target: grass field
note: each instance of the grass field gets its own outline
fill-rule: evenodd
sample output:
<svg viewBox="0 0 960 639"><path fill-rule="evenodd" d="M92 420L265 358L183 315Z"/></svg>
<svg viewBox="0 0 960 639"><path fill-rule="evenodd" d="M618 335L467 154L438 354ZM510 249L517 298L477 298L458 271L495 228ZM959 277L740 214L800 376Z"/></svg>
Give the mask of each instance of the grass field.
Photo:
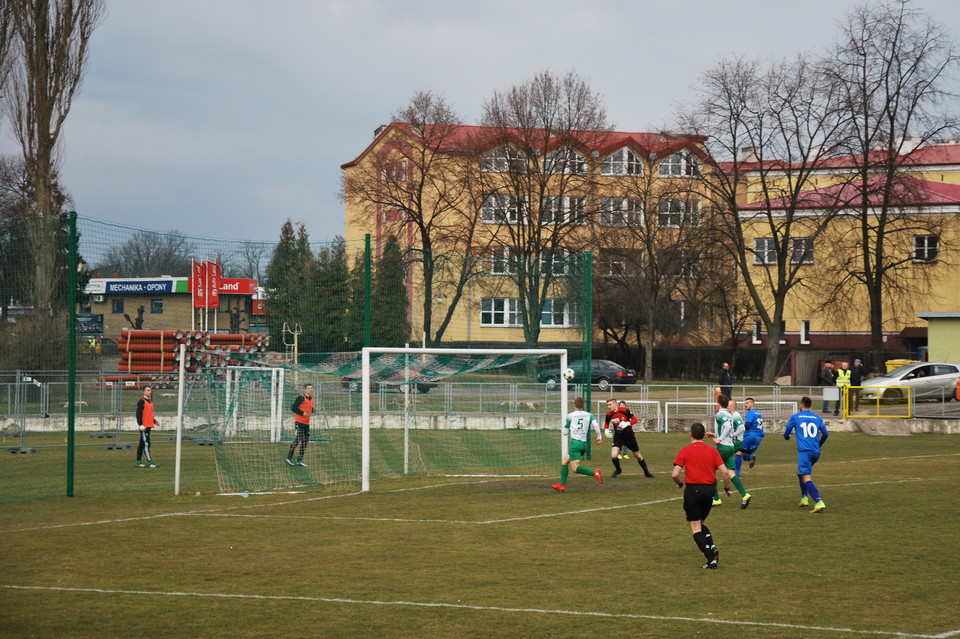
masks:
<svg viewBox="0 0 960 639"><path fill-rule="evenodd" d="M842 433L832 434L813 476L829 509L819 516L798 507L794 446L774 433L765 438L756 468L743 471L743 480L755 499L746 511L731 497L708 520L721 551L721 570L706 572L681 511L681 493L668 478L673 455L690 440L681 434L641 434L640 444L657 479L644 479L635 463L601 487L585 476L572 476L566 494L551 491L558 468L543 468L532 476L503 478L437 476L375 481L371 493L334 495L314 492L242 496L172 495L172 465L156 468L152 481L170 480L169 490L93 494L0 504L0 636L27 637L556 637L960 637L960 609L957 590L960 556L953 548L960 519L956 487L960 481L960 436L883 437ZM592 463L608 476L612 464L600 453Z"/></svg>

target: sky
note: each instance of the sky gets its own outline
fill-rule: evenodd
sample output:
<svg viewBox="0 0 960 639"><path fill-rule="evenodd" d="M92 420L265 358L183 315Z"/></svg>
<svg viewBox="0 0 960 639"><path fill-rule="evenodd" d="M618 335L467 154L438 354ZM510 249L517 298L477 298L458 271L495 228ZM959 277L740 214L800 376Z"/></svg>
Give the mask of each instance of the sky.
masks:
<svg viewBox="0 0 960 639"><path fill-rule="evenodd" d="M770 60L823 51L839 36L839 26L860 0L811 0L801 3L772 0L668 0L580 0L402 0L107 0L107 15L93 35L85 83L68 116L62 140L61 182L73 196L79 216L156 231L175 230L192 237L275 241L285 220L304 223L312 241L329 241L344 233L343 205L338 196L342 164L355 158L372 140L374 130L405 105L417 90L443 95L467 125L478 123L485 101L547 69L559 75L573 70L604 98L609 121L620 131L658 131L670 128L678 106L692 101L699 76L725 55ZM918 0L912 3L958 39L960 35L960 1ZM0 153L17 154L20 150L4 125L0 137ZM960 81L954 77L950 87L960 93Z"/></svg>

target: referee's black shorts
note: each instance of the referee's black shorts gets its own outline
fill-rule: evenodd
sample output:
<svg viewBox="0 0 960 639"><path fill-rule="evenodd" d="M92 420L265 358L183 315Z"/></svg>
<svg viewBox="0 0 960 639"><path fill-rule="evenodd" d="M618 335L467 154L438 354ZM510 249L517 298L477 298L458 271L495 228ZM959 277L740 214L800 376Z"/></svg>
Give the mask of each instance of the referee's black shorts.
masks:
<svg viewBox="0 0 960 639"><path fill-rule="evenodd" d="M686 484L685 487L683 504L687 521L701 521L706 519L710 512L715 492L716 484Z"/></svg>

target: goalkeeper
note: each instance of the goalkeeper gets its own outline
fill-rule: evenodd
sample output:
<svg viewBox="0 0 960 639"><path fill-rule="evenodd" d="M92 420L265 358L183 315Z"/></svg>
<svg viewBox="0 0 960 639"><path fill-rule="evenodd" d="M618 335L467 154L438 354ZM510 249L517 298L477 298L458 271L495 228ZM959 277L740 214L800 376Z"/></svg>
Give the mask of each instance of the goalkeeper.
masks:
<svg viewBox="0 0 960 639"><path fill-rule="evenodd" d="M296 433L285 461L289 465L307 467L303 460L306 447L309 441L310 415L319 411L314 407L313 384L304 384L304 392L298 396L291 407L294 417ZM295 464L291 458L299 445L298 459Z"/></svg>
<svg viewBox="0 0 960 639"><path fill-rule="evenodd" d="M574 401L575 410L567 415L562 431L565 436L569 436L568 453L563 457L559 483L552 486L555 490L562 492L566 490L566 484L571 468L576 473L588 476L593 476L599 484L603 483L600 469L594 470L581 465L581 461L590 458L590 444L588 440L589 433L591 426L597 436L595 443L599 445L602 441L601 431L598 423L592 414L584 410L584 398L577 397Z"/></svg>
<svg viewBox="0 0 960 639"><path fill-rule="evenodd" d="M647 478L654 478L654 474L649 471L644 458L639 449L633 426L639 421L626 406L625 402L619 402L614 398L609 398L607 402L608 411L605 417L605 429L608 437L614 437L611 449L611 458L615 468L612 478L621 474L620 455L621 451L629 450L637 460Z"/></svg>

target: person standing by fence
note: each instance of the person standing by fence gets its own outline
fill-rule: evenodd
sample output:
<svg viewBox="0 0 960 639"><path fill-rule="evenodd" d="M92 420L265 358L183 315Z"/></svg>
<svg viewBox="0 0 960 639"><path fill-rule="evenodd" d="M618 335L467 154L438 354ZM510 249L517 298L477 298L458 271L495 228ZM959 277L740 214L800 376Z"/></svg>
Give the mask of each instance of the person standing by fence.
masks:
<svg viewBox="0 0 960 639"><path fill-rule="evenodd" d="M141 468L145 466L152 468L158 467L152 460L150 449L150 435L153 428L159 425L154 416L154 406L152 400L152 386L145 386L143 389L143 395L137 404L136 411L136 418L140 433L140 438L137 450L137 457L136 466ZM142 463L145 456L146 464Z"/></svg>
<svg viewBox="0 0 960 639"><path fill-rule="evenodd" d="M836 371L836 385L840 390L840 398L837 402L833 416L839 416L844 396L844 388L851 386L851 379L852 371L849 370L847 361L845 361L841 363L841 368Z"/></svg>

